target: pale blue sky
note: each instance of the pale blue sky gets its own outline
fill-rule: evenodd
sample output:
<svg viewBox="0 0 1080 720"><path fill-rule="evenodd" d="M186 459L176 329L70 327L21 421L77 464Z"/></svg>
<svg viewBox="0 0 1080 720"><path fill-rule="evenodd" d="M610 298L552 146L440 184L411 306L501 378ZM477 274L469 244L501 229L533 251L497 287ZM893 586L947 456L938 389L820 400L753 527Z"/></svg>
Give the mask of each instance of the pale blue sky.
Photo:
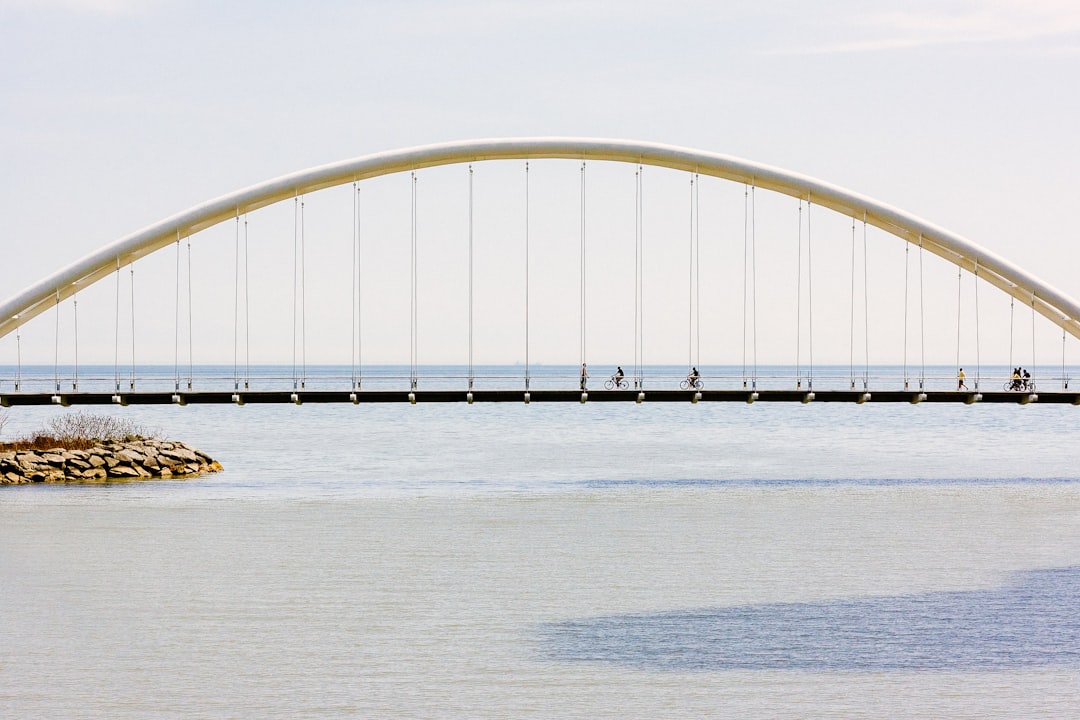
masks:
<svg viewBox="0 0 1080 720"><path fill-rule="evenodd" d="M1080 152L1080 10L1073 2L1034 0L879 3L838 0L820 3L468 2L173 2L169 0L0 0L0 187L5 212L0 247L4 260L3 297L107 242L198 202L280 174L370 152L448 140L525 135L607 136L664 142L736 155L812 175L891 203L968 237L1026 268L1074 297L1080 297L1080 233L1076 215ZM51 319L38 346L28 339L30 356L52 362ZM432 339L425 347L430 359L454 359L456 355ZM8 339L0 341L1 365L11 353ZM221 350L232 354L231 324ZM783 361L783 343L770 351Z"/></svg>

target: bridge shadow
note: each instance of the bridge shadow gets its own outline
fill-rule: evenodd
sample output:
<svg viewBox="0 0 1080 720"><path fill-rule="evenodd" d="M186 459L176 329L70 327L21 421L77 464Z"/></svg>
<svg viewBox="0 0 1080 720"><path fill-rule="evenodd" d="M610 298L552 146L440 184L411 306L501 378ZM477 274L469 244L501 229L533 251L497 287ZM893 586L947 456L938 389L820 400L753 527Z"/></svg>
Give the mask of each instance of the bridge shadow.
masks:
<svg viewBox="0 0 1080 720"><path fill-rule="evenodd" d="M782 603L590 618L545 624L539 629L539 655L552 661L604 663L644 670L677 671L776 670L831 671L986 671L1044 667L1080 668L1080 567L1021 573L1014 584L990 590L946 592L800 603Z"/></svg>

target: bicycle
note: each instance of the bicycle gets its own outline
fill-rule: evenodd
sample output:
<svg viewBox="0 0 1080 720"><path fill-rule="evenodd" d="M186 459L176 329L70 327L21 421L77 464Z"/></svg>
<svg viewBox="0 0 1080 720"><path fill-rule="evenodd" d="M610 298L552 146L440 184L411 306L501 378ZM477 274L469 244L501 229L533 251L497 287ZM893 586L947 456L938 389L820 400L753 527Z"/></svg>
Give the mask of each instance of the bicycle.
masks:
<svg viewBox="0 0 1080 720"><path fill-rule="evenodd" d="M692 380L688 378L680 382L680 390L688 390L692 389L699 390L703 389L704 385L703 381L699 378L695 378Z"/></svg>
<svg viewBox="0 0 1080 720"><path fill-rule="evenodd" d="M618 389L629 389L629 381L623 377L613 376L605 382L605 389L609 390Z"/></svg>
<svg viewBox="0 0 1080 720"><path fill-rule="evenodd" d="M1035 392L1035 384L1033 381L1022 379L1013 379L1005 382L1002 387L1003 391L1022 392Z"/></svg>

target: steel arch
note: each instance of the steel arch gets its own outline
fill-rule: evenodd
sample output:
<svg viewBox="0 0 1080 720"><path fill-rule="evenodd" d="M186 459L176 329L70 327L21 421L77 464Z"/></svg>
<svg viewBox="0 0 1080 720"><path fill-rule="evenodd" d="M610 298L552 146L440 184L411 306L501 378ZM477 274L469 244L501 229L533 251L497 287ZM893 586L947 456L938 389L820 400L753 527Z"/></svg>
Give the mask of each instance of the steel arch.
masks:
<svg viewBox="0 0 1080 720"><path fill-rule="evenodd" d="M867 223L929 251L972 273L1026 304L1075 337L1080 338L1080 303L1005 259L952 232L882 202L808 176L727 155L651 142L607 139L558 137L490 139L443 143L377 153L303 170L242 189L206 202L158 222L111 243L44 278L0 304L0 338L57 303L123 267L178 240L242 214L301 194L360 180L427 167L488 160L557 158L635 163L687 171L748 184L805 200Z"/></svg>

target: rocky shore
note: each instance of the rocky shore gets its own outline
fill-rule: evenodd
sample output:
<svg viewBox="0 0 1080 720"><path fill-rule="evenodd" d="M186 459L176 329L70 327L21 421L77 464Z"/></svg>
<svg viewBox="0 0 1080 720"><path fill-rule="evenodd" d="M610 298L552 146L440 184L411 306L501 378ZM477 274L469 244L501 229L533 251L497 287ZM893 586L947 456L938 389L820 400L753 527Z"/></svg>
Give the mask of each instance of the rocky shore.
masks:
<svg viewBox="0 0 1080 720"><path fill-rule="evenodd" d="M0 451L0 484L25 484L39 482L76 482L122 480L185 478L222 470L222 466L206 454L179 442L137 437L125 440L101 442L87 449L74 450L61 448L39 451L24 450Z"/></svg>

